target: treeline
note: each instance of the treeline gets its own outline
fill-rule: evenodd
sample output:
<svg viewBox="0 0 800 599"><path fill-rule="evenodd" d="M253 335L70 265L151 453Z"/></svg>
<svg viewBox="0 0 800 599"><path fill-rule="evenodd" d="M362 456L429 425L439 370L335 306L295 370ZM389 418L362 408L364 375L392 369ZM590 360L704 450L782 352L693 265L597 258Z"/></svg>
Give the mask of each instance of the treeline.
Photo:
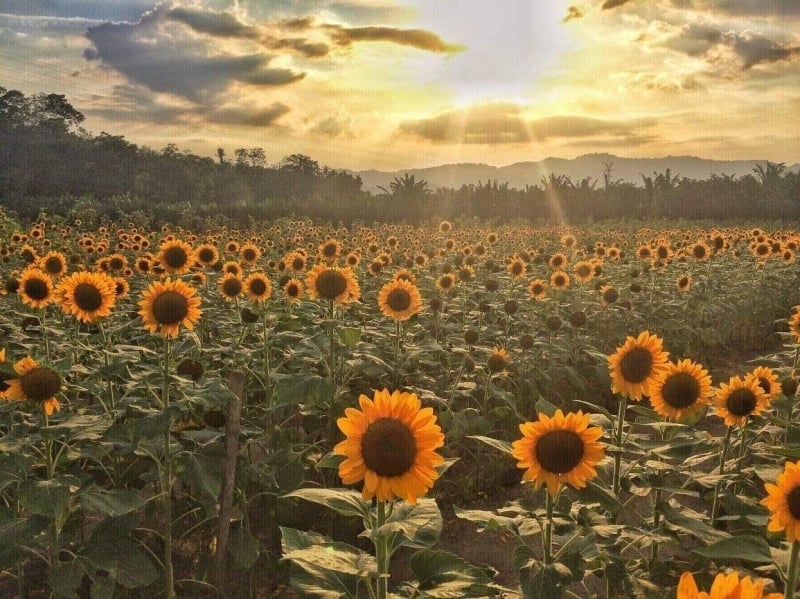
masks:
<svg viewBox="0 0 800 599"><path fill-rule="evenodd" d="M538 184L519 189L494 181L479 182L456 189L431 189L427 182L408 175L396 178L376 195L363 190L360 176L329 168L302 154L287 155L279 164L268 164L263 148L238 148L230 158L221 148L214 159L197 155L171 144L159 151L128 142L124 137L103 132L92 136L80 126L85 117L61 94L37 94L30 96L0 87L0 203L7 214L23 222L38 219L41 214L96 223L133 222L147 227L169 222L197 230L224 224L244 226L281 217L303 216L334 223L385 221L421 222L434 218L472 217L496 221L524 219L534 222L580 222L609 219L685 218L690 219L800 219L800 175L787 170L784 164L768 163L745 176L715 175L701 182L667 172L642 175L641 185L614 179L613 164L607 164L602 182L588 177L576 182L563 175L544 176Z"/></svg>

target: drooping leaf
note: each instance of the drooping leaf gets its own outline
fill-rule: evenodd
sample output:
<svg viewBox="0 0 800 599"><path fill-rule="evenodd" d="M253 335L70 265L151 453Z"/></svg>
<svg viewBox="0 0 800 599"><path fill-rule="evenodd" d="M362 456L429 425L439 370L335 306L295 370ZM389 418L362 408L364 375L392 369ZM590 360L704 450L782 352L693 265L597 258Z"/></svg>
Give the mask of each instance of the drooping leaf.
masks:
<svg viewBox="0 0 800 599"><path fill-rule="evenodd" d="M763 538L750 535L737 536L721 540L711 545L694 549L693 552L706 558L718 560L742 560L755 563L772 563L772 558L769 545Z"/></svg>
<svg viewBox="0 0 800 599"><path fill-rule="evenodd" d="M346 489L307 488L296 490L283 496L283 498L298 498L325 506L344 516L359 516L368 521L370 510L369 505L364 502L359 492Z"/></svg>
<svg viewBox="0 0 800 599"><path fill-rule="evenodd" d="M487 591L493 584L494 571L489 568L479 568L472 565L462 558L458 556L445 551L424 549L415 553L410 559L409 564L417 579L416 589L424 597L441 599L448 598L485 597L494 594Z"/></svg>
<svg viewBox="0 0 800 599"><path fill-rule="evenodd" d="M249 530L243 527L237 527L230 532L227 550L235 567L242 570L250 568L257 560L259 556L260 548L259 540L252 535Z"/></svg>
<svg viewBox="0 0 800 599"><path fill-rule="evenodd" d="M501 440L490 437L479 435L472 435L467 438L475 439L484 443L509 455L511 455L512 449L511 443Z"/></svg>

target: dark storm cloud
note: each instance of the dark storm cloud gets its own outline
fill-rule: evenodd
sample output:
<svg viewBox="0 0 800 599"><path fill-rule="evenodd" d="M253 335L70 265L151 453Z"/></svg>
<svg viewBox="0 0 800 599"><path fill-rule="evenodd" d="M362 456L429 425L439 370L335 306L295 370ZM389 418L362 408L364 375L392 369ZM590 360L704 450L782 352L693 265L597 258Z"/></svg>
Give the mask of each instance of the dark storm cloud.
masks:
<svg viewBox="0 0 800 599"><path fill-rule="evenodd" d="M326 56L330 51L331 47L322 42L313 42L307 39L301 38L283 38L270 41L267 45L273 49L290 49L308 58L318 58Z"/></svg>
<svg viewBox="0 0 800 599"><path fill-rule="evenodd" d="M221 37L254 38L258 35L254 29L242 23L229 14L180 7L169 10L166 14L169 18L183 23L200 33Z"/></svg>
<svg viewBox="0 0 800 599"><path fill-rule="evenodd" d="M605 0L603 3L601 8L604 10L612 9L626 4L632 0Z"/></svg>
<svg viewBox="0 0 800 599"><path fill-rule="evenodd" d="M530 121L521 116L521 107L511 104L492 104L440 115L432 118L405 122L399 128L399 132L437 143L491 144L500 143L518 143L553 139L607 137L618 139L632 139L640 137L641 131L656 124L655 119L637 119L630 121L609 120L577 116L554 116Z"/></svg>
<svg viewBox="0 0 800 599"><path fill-rule="evenodd" d="M164 125L177 125L185 122L191 113L183 107L163 104L151 93L145 88L127 85L115 85L109 97L96 94L87 98L86 106L81 110L91 117L98 117L108 121L129 120L135 122Z"/></svg>
<svg viewBox="0 0 800 599"><path fill-rule="evenodd" d="M214 48L207 41L191 34L170 28L166 10L162 7L147 13L136 23L105 23L88 29L85 35L94 47L85 51L84 56L89 60L98 60L126 76L131 82L143 85L154 91L176 94L196 102L206 101L225 91L231 83L236 81L265 86L284 85L301 79L305 75L285 68L269 68L270 58L259 54L236 56L213 54Z"/></svg>
<svg viewBox="0 0 800 599"><path fill-rule="evenodd" d="M333 40L340 46L347 46L354 42L367 41L385 41L437 53L456 53L464 50L463 46L445 43L438 35L426 30L416 29L402 29L378 26L360 27L350 28L337 25L323 25L322 27L329 32Z"/></svg>
<svg viewBox="0 0 800 599"><path fill-rule="evenodd" d="M679 32L668 39L663 45L669 49L695 57L707 55L713 48L727 46L742 60L742 69L748 69L759 64L776 62L790 59L800 53L800 46L783 43L765 36L747 31L742 32L724 31L717 26L706 23L690 23L682 27Z"/></svg>

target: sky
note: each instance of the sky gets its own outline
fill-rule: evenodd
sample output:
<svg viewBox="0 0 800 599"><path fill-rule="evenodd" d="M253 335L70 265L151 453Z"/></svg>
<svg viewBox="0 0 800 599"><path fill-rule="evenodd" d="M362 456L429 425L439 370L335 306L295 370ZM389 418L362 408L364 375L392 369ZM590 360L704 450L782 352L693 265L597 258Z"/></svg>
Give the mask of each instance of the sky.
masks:
<svg viewBox="0 0 800 599"><path fill-rule="evenodd" d="M30 93L62 93L86 118L82 126L93 135L106 132L158 151L171 142L187 152L216 157L219 147L231 158L237 148L263 148L271 165L298 152L332 168L397 170L468 161L495 165L600 152L635 158L689 155L718 159L800 162L800 0L166 0L0 0L0 87Z"/></svg>

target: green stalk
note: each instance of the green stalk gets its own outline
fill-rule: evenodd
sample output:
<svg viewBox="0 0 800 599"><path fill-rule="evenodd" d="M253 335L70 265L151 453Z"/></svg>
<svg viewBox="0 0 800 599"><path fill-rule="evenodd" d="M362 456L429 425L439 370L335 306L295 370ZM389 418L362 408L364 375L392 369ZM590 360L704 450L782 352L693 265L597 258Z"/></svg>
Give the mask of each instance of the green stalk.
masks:
<svg viewBox="0 0 800 599"><path fill-rule="evenodd" d="M388 595L389 568L390 560L386 534L376 540L376 558L378 570L377 589L377 599L387 599ZM382 500L377 500L377 515L376 530L378 530L386 523L386 502Z"/></svg>
<svg viewBox="0 0 800 599"><path fill-rule="evenodd" d="M619 402L617 420L617 426L615 438L615 442L617 449L614 458L614 468L612 482L612 491L617 497L620 490L622 447L622 443L624 428L625 415L627 407L627 397L621 396Z"/></svg>
<svg viewBox="0 0 800 599"><path fill-rule="evenodd" d="M402 383L403 376L402 375L402 370L400 361L401 359L401 322L399 319L395 321L395 342L394 353L395 383L395 389Z"/></svg>
<svg viewBox="0 0 800 599"><path fill-rule="evenodd" d="M110 360L109 356L110 346L109 340L106 334L105 328L102 322L98 322L97 324L100 331L103 342L104 354L104 362L106 371L107 381L107 385L110 407L111 412L115 409L115 390L113 382L108 374L110 370ZM108 411L105 404L101 399L101 403L105 411Z"/></svg>
<svg viewBox="0 0 800 599"><path fill-rule="evenodd" d="M554 499L546 488L546 517L542 540L543 544L543 562L546 566L552 563L552 529L553 519Z"/></svg>
<svg viewBox="0 0 800 599"><path fill-rule="evenodd" d="M172 557L173 546L172 529L172 508L171 501L172 479L173 475L170 451L170 443L171 439L170 430L171 423L168 421L164 436L164 452L162 472L162 492L164 503L165 530L164 535L164 563L165 595L167 599L173 599L177 597L174 587L174 575ZM171 353L171 340L165 340L162 375L162 402L164 414L168 414L170 401L169 392L169 368Z"/></svg>
<svg viewBox="0 0 800 599"><path fill-rule="evenodd" d="M655 533L660 523L660 513L657 507L661 500L661 489L656 489L654 498L653 515L653 529ZM651 555L650 562L651 574L653 566L656 564L658 558L659 544L656 540L651 544Z"/></svg>
<svg viewBox="0 0 800 599"><path fill-rule="evenodd" d="M731 439L732 426L728 426L726 432L720 457L720 462L718 472L719 476L724 475L728 450ZM719 504L719 492L720 494L721 481L718 481L715 485L711 517L711 526L715 527L717 523Z"/></svg>
<svg viewBox="0 0 800 599"><path fill-rule="evenodd" d="M784 594L784 599L791 599L795 596L794 593L796 587L798 570L798 554L800 554L800 541L795 541L792 543L789 566L786 579L786 584Z"/></svg>

